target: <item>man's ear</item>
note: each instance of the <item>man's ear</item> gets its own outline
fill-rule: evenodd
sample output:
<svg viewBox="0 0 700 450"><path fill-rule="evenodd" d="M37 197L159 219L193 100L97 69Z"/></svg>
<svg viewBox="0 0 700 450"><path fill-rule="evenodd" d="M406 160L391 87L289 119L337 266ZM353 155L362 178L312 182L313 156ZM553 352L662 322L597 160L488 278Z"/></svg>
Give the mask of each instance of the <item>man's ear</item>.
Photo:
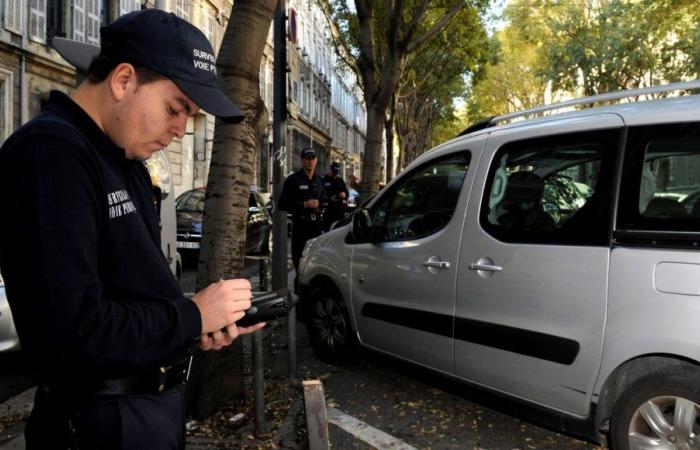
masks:
<svg viewBox="0 0 700 450"><path fill-rule="evenodd" d="M128 63L121 63L113 69L109 77L109 86L112 94L115 100L119 101L126 97L127 94L135 89L137 85L136 72L134 66Z"/></svg>

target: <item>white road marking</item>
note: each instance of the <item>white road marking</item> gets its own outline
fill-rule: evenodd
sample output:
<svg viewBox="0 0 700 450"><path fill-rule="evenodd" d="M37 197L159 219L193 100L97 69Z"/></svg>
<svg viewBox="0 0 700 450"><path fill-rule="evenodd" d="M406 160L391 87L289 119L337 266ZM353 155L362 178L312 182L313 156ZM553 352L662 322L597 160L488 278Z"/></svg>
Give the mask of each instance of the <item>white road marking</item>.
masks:
<svg viewBox="0 0 700 450"><path fill-rule="evenodd" d="M417 450L416 448L382 431L371 426L366 423L335 408L327 408L327 412L328 422L335 425L359 439L378 449Z"/></svg>

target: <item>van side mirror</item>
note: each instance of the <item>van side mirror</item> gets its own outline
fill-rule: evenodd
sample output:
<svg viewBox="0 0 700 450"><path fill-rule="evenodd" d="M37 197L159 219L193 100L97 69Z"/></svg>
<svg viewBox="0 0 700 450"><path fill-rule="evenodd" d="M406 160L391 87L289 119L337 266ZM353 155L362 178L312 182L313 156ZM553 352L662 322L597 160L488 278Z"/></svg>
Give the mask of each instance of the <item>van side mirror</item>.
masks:
<svg viewBox="0 0 700 450"><path fill-rule="evenodd" d="M354 240L358 242L369 242L371 239L372 221L368 212L367 209L362 208L357 210L353 213L351 233Z"/></svg>

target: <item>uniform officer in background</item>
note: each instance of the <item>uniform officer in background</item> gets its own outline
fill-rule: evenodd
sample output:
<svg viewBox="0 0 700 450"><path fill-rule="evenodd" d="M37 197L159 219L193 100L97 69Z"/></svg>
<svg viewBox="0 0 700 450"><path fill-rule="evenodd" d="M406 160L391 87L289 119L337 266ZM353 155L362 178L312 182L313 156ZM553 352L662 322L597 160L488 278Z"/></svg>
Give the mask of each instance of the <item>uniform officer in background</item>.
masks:
<svg viewBox="0 0 700 450"><path fill-rule="evenodd" d="M179 450L185 448L183 387L191 359L189 348L197 342L204 351L229 346L238 335L260 327L237 328L236 323L250 306L251 288L247 279L217 281L189 298L183 294L161 250L159 222L153 201L152 183L143 162L185 132L187 120L202 108L232 124L244 120L241 112L217 86L214 51L202 32L173 14L151 9L126 14L101 30L101 51L91 62L88 78L70 96L53 91L45 109L6 140L0 151L0 188L7 196L0 225L0 267L22 348L41 374L32 413L24 431L28 450L117 449Z"/></svg>
<svg viewBox="0 0 700 450"><path fill-rule="evenodd" d="M302 168L287 177L284 183L279 202L279 209L292 214L292 224L291 247L293 264L297 273L300 258L304 247L308 239L314 238L322 233L321 203L326 199L322 178L315 173L317 162L317 154L313 148L304 148L301 153Z"/></svg>
<svg viewBox="0 0 700 450"><path fill-rule="evenodd" d="M341 176L341 164L335 160L331 165L329 173L323 177L324 188L327 201L323 216L324 224L324 231L328 231L334 222L343 218L346 212L348 195L349 194L347 186Z"/></svg>

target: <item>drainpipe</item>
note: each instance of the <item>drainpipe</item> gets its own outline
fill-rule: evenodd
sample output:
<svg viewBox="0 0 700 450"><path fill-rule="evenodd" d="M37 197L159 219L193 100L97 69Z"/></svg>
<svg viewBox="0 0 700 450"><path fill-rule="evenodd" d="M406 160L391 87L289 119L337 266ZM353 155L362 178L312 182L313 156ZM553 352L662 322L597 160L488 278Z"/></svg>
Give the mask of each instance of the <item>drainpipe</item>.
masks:
<svg viewBox="0 0 700 450"><path fill-rule="evenodd" d="M19 103L20 111L20 125L22 125L28 121L28 92L26 72L26 56L28 49L29 11L25 4L26 11L23 11L24 15L23 31L21 37L21 54L19 79L20 95Z"/></svg>
<svg viewBox="0 0 700 450"><path fill-rule="evenodd" d="M166 9L166 0L155 0L155 5L154 7L155 9L164 10Z"/></svg>

